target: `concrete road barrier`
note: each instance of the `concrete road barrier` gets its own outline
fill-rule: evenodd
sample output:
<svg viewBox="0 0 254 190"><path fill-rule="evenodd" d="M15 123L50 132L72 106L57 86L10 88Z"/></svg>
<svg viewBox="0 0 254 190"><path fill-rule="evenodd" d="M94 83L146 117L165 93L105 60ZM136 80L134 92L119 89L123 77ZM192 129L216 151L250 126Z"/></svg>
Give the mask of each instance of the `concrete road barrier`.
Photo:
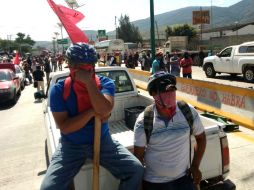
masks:
<svg viewBox="0 0 254 190"><path fill-rule="evenodd" d="M201 110L214 113L228 118L231 121L237 124L244 126L248 128L254 129L254 90L226 85L210 82L198 80L189 79L177 77L177 89L178 87L177 95L177 99L186 101ZM147 83L150 73L146 71L135 70L133 69L128 69L135 80L137 87L146 90Z"/></svg>

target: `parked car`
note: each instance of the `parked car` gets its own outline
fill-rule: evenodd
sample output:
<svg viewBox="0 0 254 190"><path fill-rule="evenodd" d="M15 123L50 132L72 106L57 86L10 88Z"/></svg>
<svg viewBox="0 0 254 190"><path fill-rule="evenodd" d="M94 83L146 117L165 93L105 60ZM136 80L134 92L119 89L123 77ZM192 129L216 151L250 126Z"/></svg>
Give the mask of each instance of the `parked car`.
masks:
<svg viewBox="0 0 254 190"><path fill-rule="evenodd" d="M26 82L25 79L26 81L25 73L21 66L15 64L9 63L3 63L5 64L0 64L0 69L10 69L18 76L19 76L20 81L21 85L21 89L22 91L25 87Z"/></svg>
<svg viewBox="0 0 254 190"><path fill-rule="evenodd" d="M254 80L254 41L250 42L248 42L240 44L241 45L231 46L227 47L221 51L221 52L214 56L210 56L205 58L203 64L203 70L204 70L207 77L212 78L218 73L220 74L223 73L228 73L232 75L230 76L243 75L243 76L246 82L253 82Z"/></svg>
<svg viewBox="0 0 254 190"><path fill-rule="evenodd" d="M21 93L21 89L19 76L15 75L15 74L12 70L8 69L0 69L0 102L5 102L10 101L14 104L16 103L17 99L17 98Z"/></svg>

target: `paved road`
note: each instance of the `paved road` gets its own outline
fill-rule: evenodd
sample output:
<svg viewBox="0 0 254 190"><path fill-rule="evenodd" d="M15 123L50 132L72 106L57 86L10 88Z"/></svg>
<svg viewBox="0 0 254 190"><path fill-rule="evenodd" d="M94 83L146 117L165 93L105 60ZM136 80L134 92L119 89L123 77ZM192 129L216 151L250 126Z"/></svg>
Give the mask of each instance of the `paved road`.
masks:
<svg viewBox="0 0 254 190"><path fill-rule="evenodd" d="M220 74L218 74L214 77L216 78L207 78L204 71L203 71L201 67L195 66L192 67L193 71L193 74L192 72L193 79L201 80L206 81L213 82L221 84L223 84L240 87L245 88L249 88L254 89L254 81L253 83L249 83L245 82L242 75L241 75L234 77L230 76L230 74L224 74L226 73Z"/></svg>
<svg viewBox="0 0 254 190"><path fill-rule="evenodd" d="M46 167L45 152L45 132L43 123L42 104L41 102L34 102L33 93L36 90L30 85L23 90L21 96L15 106L0 105L0 129L1 127L0 139L0 190L38 190Z"/></svg>
<svg viewBox="0 0 254 190"><path fill-rule="evenodd" d="M254 131L241 127L240 126L240 131L239 131L228 133L228 138L230 150L230 175L229 173L228 179L229 179L234 182L237 188L235 189L240 190L254 190L254 166L253 162L254 154Z"/></svg>
<svg viewBox="0 0 254 190"><path fill-rule="evenodd" d="M235 77L233 77L229 74L224 73L222 74L218 74L214 77L216 78L207 78L204 71L203 72L202 67L194 66L192 68L192 78L195 79L205 81L213 82L221 84L229 85L234 86L245 88L249 88L254 89L254 82L250 83L245 82L242 75L239 75ZM134 69L142 70L141 69L141 67L139 66ZM121 65L124 66L124 64Z"/></svg>

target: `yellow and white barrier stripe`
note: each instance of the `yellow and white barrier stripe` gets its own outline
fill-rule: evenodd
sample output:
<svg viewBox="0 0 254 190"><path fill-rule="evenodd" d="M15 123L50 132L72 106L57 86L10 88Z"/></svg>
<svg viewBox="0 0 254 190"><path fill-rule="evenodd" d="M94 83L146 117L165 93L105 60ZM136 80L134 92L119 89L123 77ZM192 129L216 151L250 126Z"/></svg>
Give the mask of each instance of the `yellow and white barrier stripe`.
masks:
<svg viewBox="0 0 254 190"><path fill-rule="evenodd" d="M186 101L201 110L211 112L226 117L233 122L251 129L254 129L254 90L250 89L236 87L209 82L202 81L177 77L177 99ZM128 69L133 77L138 88L146 90L148 78L149 78L150 74L149 72L131 69Z"/></svg>

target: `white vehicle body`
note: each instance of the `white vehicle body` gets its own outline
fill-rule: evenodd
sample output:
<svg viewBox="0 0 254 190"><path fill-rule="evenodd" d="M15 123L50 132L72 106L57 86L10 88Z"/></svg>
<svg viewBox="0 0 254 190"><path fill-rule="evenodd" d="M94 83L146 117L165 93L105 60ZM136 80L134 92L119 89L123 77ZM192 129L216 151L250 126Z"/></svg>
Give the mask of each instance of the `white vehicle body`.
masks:
<svg viewBox="0 0 254 190"><path fill-rule="evenodd" d="M226 47L218 54L214 56L205 57L203 65L203 69L208 77L213 77L218 73L228 73L234 75L243 74L244 77L246 81L251 82L254 80L254 41L252 42L247 42L239 45Z"/></svg>
<svg viewBox="0 0 254 190"><path fill-rule="evenodd" d="M134 132L126 127L125 118L125 108L129 108L139 106L146 106L152 104L152 98L147 94L140 94L137 89L134 82L126 68L118 67L102 67L96 69L97 74L102 74L114 79L116 86L115 103L109 121L110 132L112 136L132 152L133 150L133 146ZM224 179L229 173L229 163L225 164L229 158L226 132L223 132L221 124L210 119L200 116L205 127L205 131L207 138L207 147L200 167L203 175L203 180L215 179L218 180ZM47 134L47 142L49 157L51 157L59 143L60 132L56 125L51 111L49 105L49 97L45 102L44 116ZM81 169L74 179L75 189L78 190L88 190L92 189L92 161L88 161ZM119 181L106 170L102 167L100 167L100 190L114 190L118 189ZM52 73L50 86L54 85L60 78L62 79L68 76L70 72L63 72L59 73ZM192 138L193 144L192 142L193 147L196 141Z"/></svg>

